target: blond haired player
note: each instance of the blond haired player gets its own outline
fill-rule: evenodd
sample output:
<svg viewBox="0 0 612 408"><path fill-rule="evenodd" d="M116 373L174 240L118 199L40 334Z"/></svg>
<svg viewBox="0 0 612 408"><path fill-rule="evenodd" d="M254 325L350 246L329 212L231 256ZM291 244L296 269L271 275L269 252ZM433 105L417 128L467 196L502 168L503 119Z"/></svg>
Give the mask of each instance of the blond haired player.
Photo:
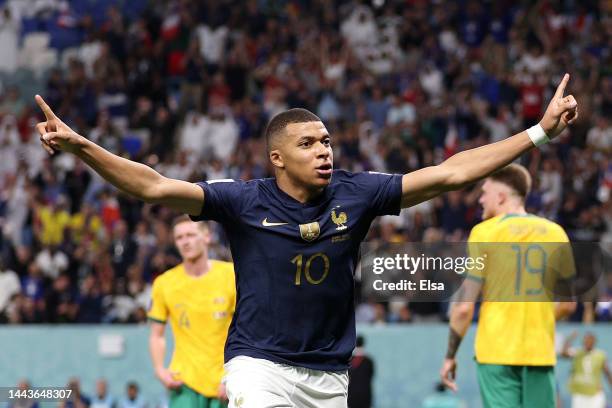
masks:
<svg viewBox="0 0 612 408"><path fill-rule="evenodd" d="M483 221L472 229L469 239L470 256L484 256L487 260L483 271L470 270L465 286L475 294L482 291L483 297L475 343L478 379L484 408L556 408L556 398L554 376L555 354L554 342L555 320L571 313L575 308L575 302L553 302L550 295L574 275L573 258L568 238L562 227L551 221L526 213L524 203L531 186L531 177L524 167L512 164L489 176L484 182L479 203L483 206ZM441 370L442 381L450 388L456 391L455 376L455 354L472 321L475 303L471 300L454 303L451 310L449 343L446 357Z"/></svg>
<svg viewBox="0 0 612 408"><path fill-rule="evenodd" d="M158 276L153 283L151 304L148 314L151 324L149 347L155 372L161 383L170 390L170 408L212 408L225 407L225 391L221 381L223 374L223 352L229 326L234 312L236 295L233 263L208 259L208 246L210 242L210 234L206 223L192 221L187 215L175 219L173 230L174 242L182 258L182 263ZM168 320L171 326L175 345L171 363L168 368L163 367L166 347L165 328Z"/></svg>

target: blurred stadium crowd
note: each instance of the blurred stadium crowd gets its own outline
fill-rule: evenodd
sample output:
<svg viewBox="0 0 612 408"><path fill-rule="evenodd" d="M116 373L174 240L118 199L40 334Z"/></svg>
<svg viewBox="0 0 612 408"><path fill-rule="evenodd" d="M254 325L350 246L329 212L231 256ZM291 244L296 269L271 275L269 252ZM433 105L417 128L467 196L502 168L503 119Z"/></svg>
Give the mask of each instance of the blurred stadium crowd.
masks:
<svg viewBox="0 0 612 408"><path fill-rule="evenodd" d="M169 228L172 212L136 201L116 191L69 154L46 155L32 127L42 117L33 104L33 92L39 92L62 119L80 133L113 152L150 165L166 176L192 181L222 178L246 179L270 176L262 133L268 118L290 107L306 107L319 115L330 129L337 168L402 173L438 163L458 151L505 138L536 123L563 72L571 72L570 90L581 103L581 121L555 142L533 152L522 160L535 179L527 210L560 222L574 241L612 242L612 159L612 1L388 1L262 0L201 2L188 0L150 1L58 0L0 1L0 84L0 212L1 228L0 317L7 323L71 322L144 322L152 279L179 261ZM371 231L371 238L392 242L465 240L471 227L480 221L476 187L448 194L404 211L400 217L383 217ZM444 319L444 304L381 304L363 301L357 309L358 322L403 322ZM609 281L594 308L596 320L609 320L612 285ZM229 257L222 232L216 229L212 257Z"/></svg>

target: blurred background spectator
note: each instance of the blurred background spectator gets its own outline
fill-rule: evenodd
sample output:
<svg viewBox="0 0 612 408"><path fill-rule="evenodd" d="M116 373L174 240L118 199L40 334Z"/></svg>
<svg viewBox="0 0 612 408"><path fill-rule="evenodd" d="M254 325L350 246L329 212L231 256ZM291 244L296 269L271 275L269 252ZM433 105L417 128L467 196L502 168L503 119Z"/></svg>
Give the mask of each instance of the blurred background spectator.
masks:
<svg viewBox="0 0 612 408"><path fill-rule="evenodd" d="M96 381L95 390L95 394L92 398L90 408L114 408L116 400L108 391L108 386L107 381L103 378L101 378Z"/></svg>
<svg viewBox="0 0 612 408"><path fill-rule="evenodd" d="M371 408L373 403L372 392L372 385L375 372L375 365L372 359L364 350L365 344L364 337L359 335L356 339L356 347L353 354L349 371L348 406L351 408Z"/></svg>
<svg viewBox="0 0 612 408"><path fill-rule="evenodd" d="M117 405L117 408L146 408L147 404L143 398L139 394L139 388L137 383L133 382L129 382L126 387L126 396L120 399Z"/></svg>

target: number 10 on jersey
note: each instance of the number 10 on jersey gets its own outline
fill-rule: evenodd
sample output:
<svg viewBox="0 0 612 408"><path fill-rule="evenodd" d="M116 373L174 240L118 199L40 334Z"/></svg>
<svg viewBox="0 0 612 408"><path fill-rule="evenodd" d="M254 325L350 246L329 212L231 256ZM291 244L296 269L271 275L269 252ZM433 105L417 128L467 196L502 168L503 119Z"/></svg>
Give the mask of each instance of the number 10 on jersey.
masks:
<svg viewBox="0 0 612 408"><path fill-rule="evenodd" d="M322 252L318 252L308 257L304 264L304 254L299 254L292 259L290 262L296 265L295 281L295 285L298 286L302 284L302 274L308 283L315 285L322 283L328 275L330 267L330 262L328 256ZM324 267L321 273L320 271L320 266ZM312 277L314 273L315 277ZM317 280L316 276L319 276Z"/></svg>

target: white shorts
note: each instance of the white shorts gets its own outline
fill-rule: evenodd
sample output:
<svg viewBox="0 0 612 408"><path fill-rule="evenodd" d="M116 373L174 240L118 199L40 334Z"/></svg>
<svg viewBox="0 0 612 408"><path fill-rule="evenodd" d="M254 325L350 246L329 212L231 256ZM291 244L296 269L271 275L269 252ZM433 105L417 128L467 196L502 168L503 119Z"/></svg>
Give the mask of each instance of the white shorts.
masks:
<svg viewBox="0 0 612 408"><path fill-rule="evenodd" d="M245 356L237 356L224 365L226 373L224 380L229 401L229 408L347 408L348 380L348 372L332 372L315 370L275 363L267 360L253 358Z"/></svg>
<svg viewBox="0 0 612 408"><path fill-rule="evenodd" d="M572 394L572 408L605 408L605 395L602 390L600 392L592 396L583 395L579 394Z"/></svg>

